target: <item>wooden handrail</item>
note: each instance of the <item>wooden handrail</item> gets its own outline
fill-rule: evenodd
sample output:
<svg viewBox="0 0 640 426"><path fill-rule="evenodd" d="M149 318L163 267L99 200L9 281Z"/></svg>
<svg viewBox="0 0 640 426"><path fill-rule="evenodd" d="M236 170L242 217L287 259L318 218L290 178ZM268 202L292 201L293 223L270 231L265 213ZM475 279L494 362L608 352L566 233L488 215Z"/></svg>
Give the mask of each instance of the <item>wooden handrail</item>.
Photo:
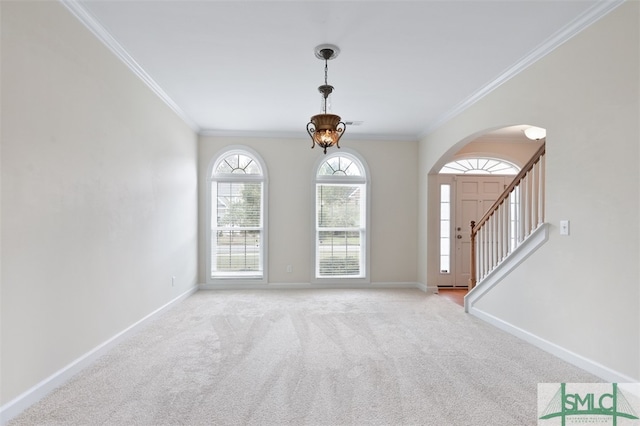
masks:
<svg viewBox="0 0 640 426"><path fill-rule="evenodd" d="M545 165L541 162L536 172L533 171L546 153L544 142L489 209L477 222L471 220L471 268L469 275L469 290L475 287L478 278L483 279L503 258L509 254L512 248L508 241L513 237L509 237L510 231L505 222L505 215L509 215L508 210L504 213L507 206L500 210L501 206L508 201L511 194L522 183L531 190L544 194L544 172L540 169ZM533 213L529 212L520 219L519 230L515 234L519 243L521 237L526 237L531 230L531 220L535 221L537 226L544 216L544 200L539 198L534 203L534 209L539 209ZM527 180L530 173L536 176L536 180L542 178L534 184ZM488 231L481 233L478 237L478 232L485 225L489 226ZM524 199L520 199L521 206L529 204ZM495 214L497 219L490 223L488 222Z"/></svg>
<svg viewBox="0 0 640 426"><path fill-rule="evenodd" d="M509 196L511 192L533 168L534 166L545 153L546 144L544 142L541 146L526 164L495 202L487 211L483 217L472 226L472 236L476 234L478 230L492 215L498 208Z"/></svg>
<svg viewBox="0 0 640 426"><path fill-rule="evenodd" d="M470 266L470 276L468 284L468 290L471 290L476 284L476 261L475 238L475 233L472 231L475 225L475 221L471 221L470 224L471 229L470 242L471 245L470 250L471 263Z"/></svg>

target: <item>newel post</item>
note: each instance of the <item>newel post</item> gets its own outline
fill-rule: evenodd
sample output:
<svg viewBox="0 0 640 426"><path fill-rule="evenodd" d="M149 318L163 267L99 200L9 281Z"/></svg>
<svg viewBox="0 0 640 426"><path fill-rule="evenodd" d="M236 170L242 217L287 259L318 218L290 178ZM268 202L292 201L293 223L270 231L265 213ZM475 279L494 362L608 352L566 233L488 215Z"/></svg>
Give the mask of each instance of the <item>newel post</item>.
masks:
<svg viewBox="0 0 640 426"><path fill-rule="evenodd" d="M468 284L468 289L470 290L475 287L476 283L476 255L475 234L474 229L476 222L471 220L470 225L471 228L470 239L471 248L470 253L470 276Z"/></svg>

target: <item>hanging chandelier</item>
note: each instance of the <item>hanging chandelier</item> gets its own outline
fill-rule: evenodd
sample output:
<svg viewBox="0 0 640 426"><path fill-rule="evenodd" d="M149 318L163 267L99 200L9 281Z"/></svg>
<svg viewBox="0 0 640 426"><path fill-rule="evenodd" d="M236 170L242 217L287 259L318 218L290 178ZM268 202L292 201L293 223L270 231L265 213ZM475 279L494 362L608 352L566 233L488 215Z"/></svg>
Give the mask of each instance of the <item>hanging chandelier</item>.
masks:
<svg viewBox="0 0 640 426"><path fill-rule="evenodd" d="M330 107L330 96L335 88L327 83L328 67L328 61L338 56L340 50L337 46L324 44L316 47L315 52L315 56L325 62L324 79L324 85L319 86L318 91L322 94L321 105L322 113L313 116L307 126L307 131L313 143L311 148L314 148L316 144L323 148L325 155L328 147L335 146L340 149L339 142L346 129L346 124L341 121L341 117L327 112Z"/></svg>

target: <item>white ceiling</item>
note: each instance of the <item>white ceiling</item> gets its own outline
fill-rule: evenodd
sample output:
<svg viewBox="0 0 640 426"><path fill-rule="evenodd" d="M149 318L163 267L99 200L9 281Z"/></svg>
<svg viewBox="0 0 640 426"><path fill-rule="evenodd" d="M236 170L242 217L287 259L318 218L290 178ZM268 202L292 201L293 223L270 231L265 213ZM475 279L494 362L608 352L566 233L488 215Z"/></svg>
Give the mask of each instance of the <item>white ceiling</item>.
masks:
<svg viewBox="0 0 640 426"><path fill-rule="evenodd" d="M613 7L612 3L594 0L412 1L193 1L189 0L133 1L62 0L76 15L117 52L198 132L218 134L263 134L283 136L306 137L305 126L311 116L320 112L320 95L316 89L324 80L324 62L314 57L314 47L324 43L336 44L341 50L340 56L329 62L329 84L334 86L333 111L347 121L363 121L362 126L348 126L347 133L352 137L415 139L436 127L594 21Z"/></svg>

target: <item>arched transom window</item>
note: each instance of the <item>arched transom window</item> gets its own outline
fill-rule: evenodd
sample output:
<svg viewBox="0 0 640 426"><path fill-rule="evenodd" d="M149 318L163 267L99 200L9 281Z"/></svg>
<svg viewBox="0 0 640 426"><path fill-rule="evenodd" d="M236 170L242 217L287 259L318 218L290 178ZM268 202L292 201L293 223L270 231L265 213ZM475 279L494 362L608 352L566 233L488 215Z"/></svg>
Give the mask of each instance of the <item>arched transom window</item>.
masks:
<svg viewBox="0 0 640 426"><path fill-rule="evenodd" d="M317 168L315 187L315 279L340 278L367 279L367 204L367 176L364 162L354 154L341 152L324 159Z"/></svg>
<svg viewBox="0 0 640 426"><path fill-rule="evenodd" d="M516 175L519 171L519 167L503 160L487 158L471 158L467 159L462 159L453 161L445 165L440 171L440 173L447 174L489 174L512 175Z"/></svg>
<svg viewBox="0 0 640 426"><path fill-rule="evenodd" d="M209 265L209 277L211 281L223 279L265 279L265 256L266 238L264 226L265 221L266 179L265 168L257 154L246 149L237 148L225 151L214 160L210 182L211 199L210 212Z"/></svg>

